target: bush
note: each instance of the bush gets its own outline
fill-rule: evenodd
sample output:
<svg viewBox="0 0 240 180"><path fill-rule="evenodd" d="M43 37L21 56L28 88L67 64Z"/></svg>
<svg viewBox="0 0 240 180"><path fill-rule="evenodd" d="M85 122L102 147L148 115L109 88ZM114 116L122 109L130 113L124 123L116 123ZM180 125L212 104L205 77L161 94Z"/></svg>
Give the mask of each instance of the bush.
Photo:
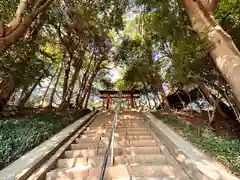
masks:
<svg viewBox="0 0 240 180"><path fill-rule="evenodd" d="M71 112L66 116L62 116L61 114L57 115L53 112L46 112L39 114L35 116L26 117L15 119L11 119L4 121L0 122L0 168L4 167L13 161L17 159L30 150L37 146L45 140L46 140L77 119L91 111L87 109L85 110L76 110Z"/></svg>

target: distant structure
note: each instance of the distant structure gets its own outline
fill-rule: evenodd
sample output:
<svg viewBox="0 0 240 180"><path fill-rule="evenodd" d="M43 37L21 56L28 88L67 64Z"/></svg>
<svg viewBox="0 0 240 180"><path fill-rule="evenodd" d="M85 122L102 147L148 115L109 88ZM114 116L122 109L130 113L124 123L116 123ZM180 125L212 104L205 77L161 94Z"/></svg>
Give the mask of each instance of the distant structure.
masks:
<svg viewBox="0 0 240 180"><path fill-rule="evenodd" d="M140 91L136 90L130 91L122 91L106 90L102 90L98 92L101 94L100 98L105 100L103 104L104 108L106 105L106 109L109 109L110 104L112 99L116 98L127 99L131 102L130 103L131 108L134 108L135 106L135 100L136 98L140 98L139 93L140 95Z"/></svg>

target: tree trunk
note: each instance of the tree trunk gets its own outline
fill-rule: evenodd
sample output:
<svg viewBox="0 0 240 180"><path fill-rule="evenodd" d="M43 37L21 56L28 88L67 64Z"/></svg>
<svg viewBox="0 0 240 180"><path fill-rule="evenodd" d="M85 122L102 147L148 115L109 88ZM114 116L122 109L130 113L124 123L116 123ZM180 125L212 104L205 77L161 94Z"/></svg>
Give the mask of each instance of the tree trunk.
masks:
<svg viewBox="0 0 240 180"><path fill-rule="evenodd" d="M86 109L88 105L89 100L91 93L92 86L91 86L87 94L87 96L85 100L85 103L83 107Z"/></svg>
<svg viewBox="0 0 240 180"><path fill-rule="evenodd" d="M154 91L154 95L157 100L157 102L156 100L157 104L159 103L160 105L161 101L159 95L159 90L156 88Z"/></svg>
<svg viewBox="0 0 240 180"><path fill-rule="evenodd" d="M219 26L214 18L211 13L212 8L209 8L209 6L205 6L201 1L185 0L185 6L186 8L193 27L199 35L203 38L208 42L209 42L214 46L210 52L213 59L217 67L221 73L232 89L233 93L236 98L237 103L235 104L240 104L240 82L238 79L240 76L240 53L236 47L231 37ZM208 2L213 2L212 5L217 1L213 0Z"/></svg>
<svg viewBox="0 0 240 180"><path fill-rule="evenodd" d="M12 104L10 105L15 106L16 102L17 99L18 101L18 91L17 88L10 98L8 102L8 104Z"/></svg>
<svg viewBox="0 0 240 180"><path fill-rule="evenodd" d="M47 92L48 92L50 87L52 83L54 78L58 72L60 67L58 67L54 74L53 74L47 87L45 92L41 101L41 106L43 106L45 98L46 98Z"/></svg>
<svg viewBox="0 0 240 180"><path fill-rule="evenodd" d="M90 67L92 63L92 60L93 62L95 56L94 55L95 49L94 49L89 63L88 64L87 68L82 77L82 78L79 89L77 95L75 102L75 104L79 106L79 102L81 101L81 98L83 98L82 91L83 93L84 88L86 85L87 81L89 77L90 72L89 74Z"/></svg>
<svg viewBox="0 0 240 180"><path fill-rule="evenodd" d="M201 92L204 96L204 97L208 102L209 103L213 106L215 102L215 100L210 94L208 90L203 83L199 82L195 83L197 84L201 91Z"/></svg>
<svg viewBox="0 0 240 180"><path fill-rule="evenodd" d="M82 93L80 100L79 98L78 106L81 108L83 108L83 104L87 94L87 87Z"/></svg>
<svg viewBox="0 0 240 180"><path fill-rule="evenodd" d="M31 88L26 92L25 96L21 99L18 105L19 108L23 108L24 107L26 102L27 102L35 88L38 86L36 85L40 85L39 84L44 76L44 75L40 77L39 77L36 82L31 86L33 87L29 87Z"/></svg>
<svg viewBox="0 0 240 180"><path fill-rule="evenodd" d="M92 84L94 80L100 69L101 64L103 61L103 59L101 59L97 61L94 64L94 68L95 68L92 74L93 75L89 77L89 76L90 75L86 76L90 78L89 79L89 80L85 78L86 79L84 83L86 83L86 85L84 86L83 85L82 83L82 86L83 88L86 87L81 92L79 92L77 99L77 104L79 107L83 107L83 104L84 100L86 97L88 90L91 89ZM92 59L93 61L93 55L92 58L90 62L89 66L86 72L88 72L90 67L91 63ZM90 73L86 73L88 74Z"/></svg>
<svg viewBox="0 0 240 180"><path fill-rule="evenodd" d="M0 85L0 112L2 111L7 104L9 99L10 99L11 95L13 94L16 88L16 84L15 80L11 74L8 74L2 81Z"/></svg>
<svg viewBox="0 0 240 180"><path fill-rule="evenodd" d="M21 92L18 102L19 103L22 98L23 98L26 93L28 89L28 87L26 86L24 86Z"/></svg>
<svg viewBox="0 0 240 180"><path fill-rule="evenodd" d="M64 78L63 89L62 98L63 100L66 95L68 87L69 75L70 73L71 61L72 60L68 59L65 64L65 73Z"/></svg>
<svg viewBox="0 0 240 180"><path fill-rule="evenodd" d="M204 96L207 101L214 107L214 104L216 104L216 100L218 100L214 97L213 96L205 86L203 83L199 82L197 83L199 87L199 88L201 91L201 92ZM220 106L219 107L219 103L216 108L216 109L222 116L227 117L228 117L222 110Z"/></svg>
<svg viewBox="0 0 240 180"><path fill-rule="evenodd" d="M82 78L82 81L81 81L79 89L77 95L75 102L76 105L80 107L80 103L84 95L84 91L86 87L86 85L88 81L89 77L89 73L86 74L86 71L83 76L85 78Z"/></svg>
<svg viewBox="0 0 240 180"><path fill-rule="evenodd" d="M149 108L151 110L150 98L149 97L147 87L145 83L146 82L142 82L142 83L144 87L145 92L145 96L146 96Z"/></svg>
<svg viewBox="0 0 240 180"><path fill-rule="evenodd" d="M151 111L152 106L151 108L150 99L148 93L146 91L145 96L146 96L149 108Z"/></svg>
<svg viewBox="0 0 240 180"><path fill-rule="evenodd" d="M56 92L56 88L60 78L62 70L62 64L61 62L61 66L58 73L54 86L49 99L49 103L48 106L51 107L52 107L53 100L55 92Z"/></svg>
<svg viewBox="0 0 240 180"><path fill-rule="evenodd" d="M73 76L68 88L66 93L63 99L61 105L60 103L59 110L61 111L67 109L69 105L72 95L75 84L76 84L77 78L78 77L81 66L77 66L75 69Z"/></svg>
<svg viewBox="0 0 240 180"><path fill-rule="evenodd" d="M82 82L80 82L81 77L80 76L78 80L79 82L79 87L75 101L75 105L78 106L79 106L79 102L82 91L83 87L82 86Z"/></svg>
<svg viewBox="0 0 240 180"><path fill-rule="evenodd" d="M155 92L153 92L154 96L153 98L154 104L155 109L157 109L158 105L156 101L157 98Z"/></svg>
<svg viewBox="0 0 240 180"><path fill-rule="evenodd" d="M93 73L89 80L87 81L86 86L86 87L82 93L82 96L79 101L79 107L81 107L82 109L84 101L86 98L87 94L89 91L90 90L91 90L92 85L93 81L97 74L98 73Z"/></svg>
<svg viewBox="0 0 240 180"><path fill-rule="evenodd" d="M168 109L166 110L170 109L170 106L166 95L163 89L163 87L160 88L160 92L162 99L163 103L162 101L163 107L163 109Z"/></svg>

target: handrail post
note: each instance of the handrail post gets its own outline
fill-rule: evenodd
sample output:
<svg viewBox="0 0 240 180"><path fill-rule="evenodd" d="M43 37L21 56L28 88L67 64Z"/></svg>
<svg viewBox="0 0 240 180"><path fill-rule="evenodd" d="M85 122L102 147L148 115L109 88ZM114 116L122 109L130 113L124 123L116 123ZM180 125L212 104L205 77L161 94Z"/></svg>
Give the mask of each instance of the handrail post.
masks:
<svg viewBox="0 0 240 180"><path fill-rule="evenodd" d="M111 165L114 165L114 144L115 134L115 130L117 127L117 123L118 111L118 107L117 107L115 115L116 116L115 119L117 119L113 122L114 124L114 128L112 137L111 137L112 139L111 142L112 140L111 145Z"/></svg>
<svg viewBox="0 0 240 180"><path fill-rule="evenodd" d="M119 106L120 102L118 102L117 105L115 112L114 118L113 120L111 133L108 145L106 151L104 155L104 159L103 164L102 166L100 175L99 180L103 180L104 178L105 170L106 168L109 155L110 149L111 147L111 165L113 165L114 161L114 144L115 130L117 126L117 122Z"/></svg>

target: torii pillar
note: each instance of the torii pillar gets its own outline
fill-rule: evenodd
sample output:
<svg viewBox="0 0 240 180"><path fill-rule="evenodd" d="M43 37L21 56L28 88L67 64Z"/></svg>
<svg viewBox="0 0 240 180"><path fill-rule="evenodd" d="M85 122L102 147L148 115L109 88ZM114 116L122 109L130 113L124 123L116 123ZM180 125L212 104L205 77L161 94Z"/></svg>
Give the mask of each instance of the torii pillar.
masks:
<svg viewBox="0 0 240 180"><path fill-rule="evenodd" d="M130 98L131 108L134 108L134 97L132 93L131 94Z"/></svg>
<svg viewBox="0 0 240 180"><path fill-rule="evenodd" d="M106 109L109 109L110 99L110 94L108 94L106 98Z"/></svg>

